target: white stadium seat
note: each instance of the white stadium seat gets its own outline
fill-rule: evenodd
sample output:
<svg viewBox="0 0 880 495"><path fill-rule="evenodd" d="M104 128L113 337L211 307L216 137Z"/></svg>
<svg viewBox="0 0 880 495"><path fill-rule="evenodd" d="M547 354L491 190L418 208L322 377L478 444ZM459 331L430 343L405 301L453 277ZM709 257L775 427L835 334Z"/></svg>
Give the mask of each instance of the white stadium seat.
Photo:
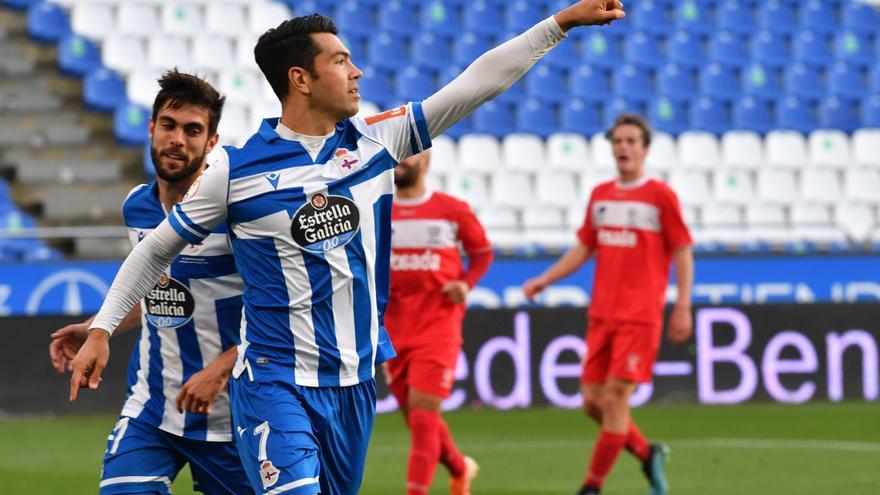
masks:
<svg viewBox="0 0 880 495"><path fill-rule="evenodd" d="M207 30L213 33L234 36L247 31L245 9L244 5L226 1L214 3L212 1L206 9L206 26Z"/></svg>
<svg viewBox="0 0 880 495"><path fill-rule="evenodd" d="M249 124L250 120L248 114L247 106L231 103L227 103L224 107L223 114L218 127L218 132L221 144L226 144L236 146L240 146L256 131Z"/></svg>
<svg viewBox="0 0 880 495"><path fill-rule="evenodd" d="M494 207L495 205L490 202L488 192L488 188L485 177L479 174L465 173L457 173L449 176L448 182L447 186L450 194L459 198L471 205L472 208L478 209L484 206Z"/></svg>
<svg viewBox="0 0 880 495"><path fill-rule="evenodd" d="M836 171L828 169L816 169L808 168L802 171L801 178L801 198L806 201L814 201L828 204L838 202L841 198L841 192L840 183Z"/></svg>
<svg viewBox="0 0 880 495"><path fill-rule="evenodd" d="M721 148L722 160L725 165L729 167L758 168L765 163L763 143L759 135L755 133L746 131L733 131L723 134L721 142Z"/></svg>
<svg viewBox="0 0 880 495"><path fill-rule="evenodd" d="M585 201L588 200L594 188L600 184L611 180L615 180L616 176L614 173L607 171L603 173L593 172L579 174L579 183L581 195Z"/></svg>
<svg viewBox="0 0 880 495"><path fill-rule="evenodd" d="M441 172L448 174L454 172L459 169L458 162L458 155L457 146L454 140L448 136L440 135L433 139L432 141L430 170Z"/></svg>
<svg viewBox="0 0 880 495"><path fill-rule="evenodd" d="M875 167L880 168L880 129L859 129L853 133L852 140L852 149L854 162L858 165Z"/></svg>
<svg viewBox="0 0 880 495"><path fill-rule="evenodd" d="M652 137L649 151L646 159L645 166L648 172L654 172L667 171L675 167L678 162L676 143L673 137L666 133L656 132Z"/></svg>
<svg viewBox="0 0 880 495"><path fill-rule="evenodd" d="M682 167L688 168L705 169L714 169L721 163L719 146L718 141L715 136L710 133L699 131L690 131L682 133L679 137L678 144L679 160Z"/></svg>
<svg viewBox="0 0 880 495"><path fill-rule="evenodd" d="M259 93L261 74L257 74L249 70L239 69L229 69L220 72L218 90L225 95L228 101L234 103L246 104L254 100L254 95Z"/></svg>
<svg viewBox="0 0 880 495"><path fill-rule="evenodd" d="M181 1L171 3L162 4L161 21L163 34L169 34L190 35L199 32L203 29L203 21L204 15L199 4L191 2Z"/></svg>
<svg viewBox="0 0 880 495"><path fill-rule="evenodd" d="M99 41L116 32L116 22L111 3L101 2L78 2L73 7L71 14L71 26L73 31L83 36Z"/></svg>
<svg viewBox="0 0 880 495"><path fill-rule="evenodd" d="M536 175L536 198L538 204L551 206L566 207L580 200L580 195L577 187L577 183L572 174L561 172L545 172Z"/></svg>
<svg viewBox="0 0 880 495"><path fill-rule="evenodd" d="M482 225L487 229L497 229L514 231L520 229L520 224L517 218L517 214L515 210L511 208L495 207L489 207L478 210L477 215Z"/></svg>
<svg viewBox="0 0 880 495"><path fill-rule="evenodd" d="M772 131L768 133L765 139L766 157L768 165L798 168L806 166L809 161L807 150L806 143L802 135L798 132L785 130L787 131Z"/></svg>
<svg viewBox="0 0 880 495"><path fill-rule="evenodd" d="M193 62L195 67L200 70L219 71L227 68L230 60L234 58L232 43L230 39L224 36L207 34L207 35L202 34L194 38L193 43Z"/></svg>
<svg viewBox="0 0 880 495"><path fill-rule="evenodd" d="M876 225L875 218L870 206L863 204L854 204L850 203L839 206L835 208L835 219L836 223L845 234L852 240L856 242L863 242L867 240L871 232Z"/></svg>
<svg viewBox="0 0 880 495"><path fill-rule="evenodd" d="M102 55L102 60L105 66L122 74L128 74L143 67L144 62L147 58L146 52L146 48L141 38L125 35L113 35L107 37L103 44Z"/></svg>
<svg viewBox="0 0 880 495"><path fill-rule="evenodd" d="M616 171L616 166L610 141L605 137L604 133L597 133L592 137L590 142L591 154L591 159L592 169L598 172Z"/></svg>
<svg viewBox="0 0 880 495"><path fill-rule="evenodd" d="M790 215L792 224L796 226L821 225L831 225L832 221L831 212L829 206L813 203L797 203L791 206Z"/></svg>
<svg viewBox="0 0 880 495"><path fill-rule="evenodd" d="M133 1L127 1L119 3L117 14L117 32L124 34L143 36L148 36L160 31L160 20L156 6L148 3Z"/></svg>
<svg viewBox="0 0 880 495"><path fill-rule="evenodd" d="M798 189L794 174L792 171L776 169L769 169L765 168L758 171L757 182L757 190L759 198L767 202L784 203L792 203L799 199Z"/></svg>
<svg viewBox="0 0 880 495"><path fill-rule="evenodd" d="M132 102L148 108L151 108L157 94L160 89L157 79L161 76L161 72L151 69L136 71L129 75L126 86L128 99Z"/></svg>
<svg viewBox="0 0 880 495"><path fill-rule="evenodd" d="M880 172L872 169L851 169L845 171L844 190L844 197L849 201L862 201L876 203L880 200Z"/></svg>
<svg viewBox="0 0 880 495"><path fill-rule="evenodd" d="M150 66L158 70L167 70L175 67L183 71L189 71L193 64L190 55L189 45L186 39L182 36L160 33L149 37L147 44L147 59Z"/></svg>
<svg viewBox="0 0 880 495"><path fill-rule="evenodd" d="M709 186L709 182L705 173L699 170L675 170L670 173L668 184L678 196L681 204L686 205L700 206L710 203L712 198Z"/></svg>
<svg viewBox="0 0 880 495"><path fill-rule="evenodd" d="M523 223L526 231L525 236L528 242L545 247L555 249L561 249L569 247L577 241L575 234L569 229L565 222L563 210L556 208L538 208L532 207L523 212Z"/></svg>
<svg viewBox="0 0 880 495"><path fill-rule="evenodd" d="M257 131L264 119L281 117L281 105L279 101L270 102L262 100L258 100L250 103L250 126L253 133Z"/></svg>
<svg viewBox="0 0 880 495"><path fill-rule="evenodd" d="M534 194L531 183L531 179L527 174L521 173L498 170L491 177L492 184L490 197L492 205L520 207L524 207L535 203Z"/></svg>
<svg viewBox="0 0 880 495"><path fill-rule="evenodd" d="M590 163L589 146L587 139L580 134L568 133L557 133L549 136L547 143L547 151L549 164L552 168L582 172L587 171Z"/></svg>
<svg viewBox="0 0 880 495"><path fill-rule="evenodd" d="M751 202L755 199L755 193L751 177L749 172L740 168L727 168L717 171L714 175L714 186L715 198L722 202L740 204L745 204Z"/></svg>
<svg viewBox="0 0 880 495"><path fill-rule="evenodd" d="M849 139L843 131L824 129L812 132L809 137L809 147L811 163L821 166L840 167L845 167L849 165L851 161L851 157Z"/></svg>
<svg viewBox="0 0 880 495"><path fill-rule="evenodd" d="M832 220L829 207L825 205L814 203L799 203L792 206L790 211L793 239L799 241L808 241L822 243L846 242L846 237Z"/></svg>
<svg viewBox="0 0 880 495"><path fill-rule="evenodd" d="M743 232L744 238L753 241L760 241L772 244L782 244L791 240L791 231L787 224L784 210L782 206L777 204L755 204L746 205L745 215L747 228Z"/></svg>
<svg viewBox="0 0 880 495"><path fill-rule="evenodd" d="M370 101L362 100L359 105L359 110L357 116L363 118L375 115L382 112L378 105ZM436 147L436 138L432 142ZM264 78L260 77L261 81Z"/></svg>
<svg viewBox="0 0 880 495"><path fill-rule="evenodd" d="M741 214L738 207L730 205L707 205L702 211L702 235L705 240L730 244L734 244L741 241L743 237L743 226Z"/></svg>
<svg viewBox="0 0 880 495"><path fill-rule="evenodd" d="M538 172L547 168L547 158L543 140L538 135L519 133L515 133L504 137L501 144L502 158L505 167L511 170L520 170Z"/></svg>
<svg viewBox="0 0 880 495"><path fill-rule="evenodd" d="M283 21L293 17L293 14L285 3L261 0L253 2L249 6L248 24L251 33L262 34L270 28L275 28Z"/></svg>
<svg viewBox="0 0 880 495"><path fill-rule="evenodd" d="M256 63L254 56L254 48L259 38L257 35L250 33L240 33L235 39L236 64L240 67L250 69L255 71L259 71L259 67ZM261 73L260 75L260 79L264 79Z"/></svg>
<svg viewBox="0 0 880 495"><path fill-rule="evenodd" d="M501 155L500 146L497 139L490 135L486 134L466 134L459 139L459 159L462 169L473 170L479 170L489 172L500 169L501 165Z"/></svg>

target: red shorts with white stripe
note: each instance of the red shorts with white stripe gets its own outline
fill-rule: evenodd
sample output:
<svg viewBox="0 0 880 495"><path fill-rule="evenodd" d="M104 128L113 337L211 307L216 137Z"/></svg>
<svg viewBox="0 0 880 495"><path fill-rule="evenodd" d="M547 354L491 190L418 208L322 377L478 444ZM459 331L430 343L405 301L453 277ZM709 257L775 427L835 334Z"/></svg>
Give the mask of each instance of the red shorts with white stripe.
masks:
<svg viewBox="0 0 880 495"><path fill-rule="evenodd" d="M404 347L399 349L397 357L388 361L388 371L386 378L389 389L396 398L407 397L407 389L411 387L424 393L445 398L449 396L452 390L455 369L462 345L456 345L428 346L424 345L408 348Z"/></svg>
<svg viewBox="0 0 880 495"><path fill-rule="evenodd" d="M659 350L662 326L643 323L596 319L590 318L586 335L587 353L580 382L589 383L604 383L611 377L642 383L650 382L653 375L653 367Z"/></svg>

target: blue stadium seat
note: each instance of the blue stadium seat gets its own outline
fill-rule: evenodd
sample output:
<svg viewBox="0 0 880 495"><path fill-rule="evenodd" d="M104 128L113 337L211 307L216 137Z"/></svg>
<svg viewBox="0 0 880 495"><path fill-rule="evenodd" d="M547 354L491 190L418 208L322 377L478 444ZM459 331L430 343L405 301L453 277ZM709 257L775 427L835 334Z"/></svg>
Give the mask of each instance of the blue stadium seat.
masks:
<svg viewBox="0 0 880 495"><path fill-rule="evenodd" d="M568 71L579 64L579 57L574 45L576 44L569 40L559 44L543 57L541 61L542 64L547 64L559 70Z"/></svg>
<svg viewBox="0 0 880 495"><path fill-rule="evenodd" d="M0 209L4 209L7 205L11 205L11 196L7 182L0 176Z"/></svg>
<svg viewBox="0 0 880 495"><path fill-rule="evenodd" d="M809 30L803 30L794 38L793 42L794 60L810 64L815 66L824 67L830 63L832 59L831 51L829 46L828 39L826 35Z"/></svg>
<svg viewBox="0 0 880 495"><path fill-rule="evenodd" d="M390 34L383 32L372 38L368 48L368 56L370 64L378 68L393 71L400 67L407 65L409 60L405 45L401 43L401 39Z"/></svg>
<svg viewBox="0 0 880 495"><path fill-rule="evenodd" d="M559 126L553 106L535 98L529 98L519 103L517 108L516 119L516 127L519 132L524 132L538 135L545 138L554 132L558 132Z"/></svg>
<svg viewBox="0 0 880 495"><path fill-rule="evenodd" d="M655 2L652 0L641 0L635 4L631 11L633 27L637 30L663 36L673 28L666 6Z"/></svg>
<svg viewBox="0 0 880 495"><path fill-rule="evenodd" d="M83 82L83 97L84 101L90 108L101 111L111 111L116 109L120 105L126 102L126 85L125 80L111 70L104 68L100 68L87 74Z"/></svg>
<svg viewBox="0 0 880 495"><path fill-rule="evenodd" d="M496 97L496 101L514 105L526 97L525 84L522 78L506 91Z"/></svg>
<svg viewBox="0 0 880 495"><path fill-rule="evenodd" d="M532 2L525 0L518 0L508 5L505 11L505 28L510 31L521 32L525 31L544 18L542 10L536 2Z"/></svg>
<svg viewBox="0 0 880 495"><path fill-rule="evenodd" d="M653 97L654 92L650 75L647 70L640 67L634 64L624 64L612 73L612 87L614 95L639 101L639 102L645 102Z"/></svg>
<svg viewBox="0 0 880 495"><path fill-rule="evenodd" d="M854 131L861 126L860 117L856 109L856 105L853 101L842 99L835 96L830 96L821 102L819 109L819 123L824 128L839 129L849 133Z"/></svg>
<svg viewBox="0 0 880 495"><path fill-rule="evenodd" d="M869 73L868 82L869 87L871 92L875 94L880 94L880 62L873 67Z"/></svg>
<svg viewBox="0 0 880 495"><path fill-rule="evenodd" d="M705 131L716 134L720 134L726 131L730 127L728 115L725 104L719 100L704 96L699 98L690 108L690 121L691 129Z"/></svg>
<svg viewBox="0 0 880 495"><path fill-rule="evenodd" d="M481 55L490 49L492 45L486 37L477 35L469 32L457 37L453 37L453 63L463 66L468 65Z"/></svg>
<svg viewBox="0 0 880 495"><path fill-rule="evenodd" d="M754 21L748 3L734 0L729 0L722 2L717 11L717 23L719 29L726 30L744 35L752 33L754 29Z"/></svg>
<svg viewBox="0 0 880 495"><path fill-rule="evenodd" d="M499 35L504 31L504 26L499 7L492 2L488 2L483 0L478 0L466 4L464 8L463 24L464 29L479 34L493 36Z"/></svg>
<svg viewBox="0 0 880 495"><path fill-rule="evenodd" d="M750 96L744 96L737 101L733 108L733 129L753 131L762 134L766 133L773 128L773 123L769 106L766 102Z"/></svg>
<svg viewBox="0 0 880 495"><path fill-rule="evenodd" d="M801 25L803 28L828 35L832 34L839 29L839 22L833 7L830 3L822 0L809 0L806 4L801 7L800 12Z"/></svg>
<svg viewBox="0 0 880 495"><path fill-rule="evenodd" d="M704 57L702 45L698 36L683 31L679 31L674 34L668 42L667 52L668 56L668 61L684 67L695 69L703 66Z"/></svg>
<svg viewBox="0 0 880 495"><path fill-rule="evenodd" d="M552 103L559 103L568 98L568 92L564 80L560 71L552 69L546 65L540 65L526 75L525 79L526 93L530 98L534 98L540 101Z"/></svg>
<svg viewBox="0 0 880 495"><path fill-rule="evenodd" d="M740 68L744 66L748 63L750 58L743 39L739 36L729 31L720 31L710 40L709 49L710 60L717 62L730 67Z"/></svg>
<svg viewBox="0 0 880 495"><path fill-rule="evenodd" d="M436 91L434 80L431 74L415 66L409 66L396 74L396 94L399 102L416 101L422 101Z"/></svg>
<svg viewBox="0 0 880 495"><path fill-rule="evenodd" d="M435 0L422 7L420 19L420 24L424 30L431 32L449 36L458 35L461 33L461 22L457 15L457 9L452 6L451 2L440 0Z"/></svg>
<svg viewBox="0 0 880 495"><path fill-rule="evenodd" d="M446 130L443 134L455 139L457 139L466 134L474 132L473 129L473 119L470 115L458 122L450 128Z"/></svg>
<svg viewBox="0 0 880 495"><path fill-rule="evenodd" d="M745 94L765 99L776 99L782 95L782 87L775 71L760 64L752 64L743 71L742 78L742 87Z"/></svg>
<svg viewBox="0 0 880 495"><path fill-rule="evenodd" d="M150 111L145 108L129 102L118 107L114 113L114 134L117 140L123 144L129 145L140 146L148 141L148 124L150 116Z"/></svg>
<svg viewBox="0 0 880 495"><path fill-rule="evenodd" d="M771 0L762 5L758 10L758 24L761 29L765 29L779 33L788 34L794 33L798 28L798 23L793 9L791 5L775 0Z"/></svg>
<svg viewBox="0 0 880 495"><path fill-rule="evenodd" d="M40 0L4 0L2 4L9 8L20 10L25 10L29 8L33 5L39 3Z"/></svg>
<svg viewBox="0 0 880 495"><path fill-rule="evenodd" d="M448 41L444 36L427 31L417 36L413 41L412 48L412 56L411 61L419 66L436 70L440 70L449 66L452 62L452 57L449 47Z"/></svg>
<svg viewBox="0 0 880 495"><path fill-rule="evenodd" d="M473 130L474 132L491 134L500 138L514 131L513 119L511 114L510 107L506 104L494 101L490 101L477 109L473 115Z"/></svg>
<svg viewBox="0 0 880 495"><path fill-rule="evenodd" d="M876 128L880 128L880 94L874 94L862 100L860 108L862 124L865 127Z"/></svg>
<svg viewBox="0 0 880 495"><path fill-rule="evenodd" d="M362 96L364 100L370 101L376 104L381 108L397 103L394 97L395 93L393 89L388 75L383 71L376 70L374 67L365 67L362 75L358 82L359 88L359 92Z"/></svg>
<svg viewBox="0 0 880 495"><path fill-rule="evenodd" d="M854 30L850 29L839 32L835 38L835 58L840 61L866 68L877 62L873 52L871 44L867 36ZM880 32L880 25L878 25L878 32Z"/></svg>
<svg viewBox="0 0 880 495"><path fill-rule="evenodd" d="M156 177L156 173L151 154L151 145L149 141L143 145L142 163L145 176L152 179Z"/></svg>
<svg viewBox="0 0 880 495"><path fill-rule="evenodd" d="M416 34L419 30L419 25L415 7L399 0L391 0L391 1L379 3L378 14L378 24L380 29L386 32L409 37Z"/></svg>
<svg viewBox="0 0 880 495"><path fill-rule="evenodd" d="M622 56L617 39L607 34L607 30L593 30L590 36L584 42L582 46L582 61L584 64L611 69L618 65Z"/></svg>
<svg viewBox="0 0 880 495"><path fill-rule="evenodd" d="M101 57L99 49L95 44L86 38L74 34L64 38L59 45L58 50L58 63L61 70L66 73L77 76L82 76L91 71L101 67Z"/></svg>
<svg viewBox="0 0 880 495"><path fill-rule="evenodd" d="M669 63L660 70L657 75L657 94L668 98L675 101L688 101L694 98L698 93L693 70L674 63Z"/></svg>
<svg viewBox="0 0 880 495"><path fill-rule="evenodd" d="M28 32L31 37L39 41L44 42L55 43L64 37L70 34L70 26L68 14L62 7L57 4L46 1L43 1L32 5L29 9L27 18Z"/></svg>
<svg viewBox="0 0 880 495"><path fill-rule="evenodd" d="M715 26L711 20L708 3L702 1L688 0L677 5L675 16L675 24L677 29L701 35L706 35L715 30Z"/></svg>
<svg viewBox="0 0 880 495"><path fill-rule="evenodd" d="M842 16L842 24L844 28L850 28L868 34L876 34L878 25L880 25L880 14L878 14L874 7L858 1L850 0L843 5Z"/></svg>
<svg viewBox="0 0 880 495"><path fill-rule="evenodd" d="M644 32L636 32L626 39L624 43L625 60L644 67L655 68L661 65L664 61L665 57L661 50L661 44L659 39Z"/></svg>
<svg viewBox="0 0 880 495"><path fill-rule="evenodd" d="M452 65L440 72L440 82L439 87L443 87L459 76L463 70L461 66Z"/></svg>
<svg viewBox="0 0 880 495"><path fill-rule="evenodd" d="M790 53L786 44L785 37L781 34L766 30L758 31L752 38L751 49L752 61L776 68L784 68L790 63Z"/></svg>
<svg viewBox="0 0 880 495"><path fill-rule="evenodd" d="M807 134L818 128L818 123L812 107L809 100L799 98L793 95L789 95L777 101L776 108L776 124L777 128L793 130Z"/></svg>
<svg viewBox="0 0 880 495"><path fill-rule="evenodd" d="M604 128L599 114L598 105L593 102L587 102L578 98L573 98L563 105L561 111L561 130L565 132L573 132L588 136L601 132Z"/></svg>
<svg viewBox="0 0 880 495"><path fill-rule="evenodd" d="M827 74L827 79L828 93L841 98L850 99L861 99L868 91L860 70L855 66L840 62L832 67Z"/></svg>
<svg viewBox="0 0 880 495"><path fill-rule="evenodd" d="M608 75L603 69L595 68L587 64L582 64L571 76L571 94L575 97L591 102L595 102L604 101L610 92L610 88Z"/></svg>
<svg viewBox="0 0 880 495"><path fill-rule="evenodd" d="M785 87L788 93L814 102L825 94L825 89L820 75L817 69L802 63L795 63L785 71L784 81Z"/></svg>
<svg viewBox="0 0 880 495"><path fill-rule="evenodd" d="M730 68L714 61L700 71L699 80L699 84L701 91L704 95L725 100L732 100L738 96L740 92L739 86L734 71Z"/></svg>
<svg viewBox="0 0 880 495"><path fill-rule="evenodd" d="M683 103L680 101L674 101L668 98L660 97L649 103L648 110L648 118L650 123L656 130L667 133L676 135L688 129L689 125Z"/></svg>
<svg viewBox="0 0 880 495"><path fill-rule="evenodd" d="M360 35L373 35L379 30L375 18L374 9L367 3L354 0L349 0L342 4L337 10L335 21L341 33Z"/></svg>
<svg viewBox="0 0 880 495"><path fill-rule="evenodd" d="M603 107L603 123L605 128L610 128L613 124L617 116L623 113L631 113L639 115L644 115L644 105L635 100L623 97L615 97Z"/></svg>

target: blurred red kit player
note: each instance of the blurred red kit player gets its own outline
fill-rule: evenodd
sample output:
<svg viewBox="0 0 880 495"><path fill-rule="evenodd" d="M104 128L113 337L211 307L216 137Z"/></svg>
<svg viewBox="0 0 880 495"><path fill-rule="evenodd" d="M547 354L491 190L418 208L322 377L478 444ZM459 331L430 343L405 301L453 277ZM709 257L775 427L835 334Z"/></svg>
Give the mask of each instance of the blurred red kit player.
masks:
<svg viewBox="0 0 880 495"><path fill-rule="evenodd" d="M444 464L451 474L451 494L470 494L469 486L478 469L475 462L459 452L440 413L442 401L451 393L455 368L462 344L461 328L467 293L487 271L493 257L492 248L480 223L467 204L454 197L427 189L424 178L429 164L429 153L422 153L400 163L395 170L396 193L392 213L392 243L390 293L384 321L398 356L387 363L386 378L410 429L412 441L407 474L407 493L412 495L428 493L438 460ZM460 249L466 253L469 261L467 269L463 266Z"/></svg>

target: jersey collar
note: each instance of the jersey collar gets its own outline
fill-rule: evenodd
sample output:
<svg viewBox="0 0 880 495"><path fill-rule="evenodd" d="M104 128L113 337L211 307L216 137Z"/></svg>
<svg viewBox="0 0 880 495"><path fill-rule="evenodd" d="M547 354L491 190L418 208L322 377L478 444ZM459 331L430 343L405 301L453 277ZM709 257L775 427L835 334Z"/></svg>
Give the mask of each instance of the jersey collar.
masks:
<svg viewBox="0 0 880 495"><path fill-rule="evenodd" d="M395 195L394 199L394 203L403 206L417 206L425 203L431 198L434 193L433 189L427 188L421 197L413 198L400 198Z"/></svg>

